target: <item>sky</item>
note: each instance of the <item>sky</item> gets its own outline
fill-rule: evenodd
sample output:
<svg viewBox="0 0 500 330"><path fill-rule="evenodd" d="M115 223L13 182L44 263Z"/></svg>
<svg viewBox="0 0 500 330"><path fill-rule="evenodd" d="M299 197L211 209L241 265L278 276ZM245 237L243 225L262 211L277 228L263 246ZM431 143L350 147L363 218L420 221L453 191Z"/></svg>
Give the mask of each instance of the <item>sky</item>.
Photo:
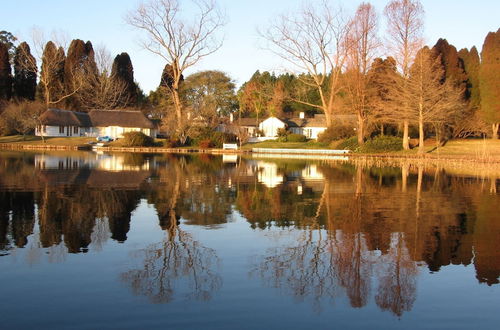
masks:
<svg viewBox="0 0 500 330"><path fill-rule="evenodd" d="M10 31L21 41L30 43L33 27L43 31L48 37L54 31L59 31L66 35L68 41L75 39L90 40L94 47L106 47L113 57L122 52L128 52L133 63L135 79L146 94L158 86L165 61L141 47L139 41L142 35L138 30L126 24L124 18L128 12L134 10L140 1L136 0L30 0L7 1L3 0L0 15L0 30ZM224 39L223 47L186 72L187 75L203 70L220 70L229 75L238 86L247 81L256 70L280 72L294 70L263 47L266 43L259 38L257 30L264 29L280 14L293 13L304 3L315 2L315 0L218 0L219 5L226 15L227 23L220 32ZM425 10L425 42L432 47L439 38L445 38L458 49L476 46L480 52L486 33L500 29L500 0L421 0ZM385 33L382 14L386 0L370 0L380 15L379 35L383 38ZM348 11L353 12L361 1L351 0L330 0L332 4L340 4ZM181 4L188 0L180 0Z"/></svg>

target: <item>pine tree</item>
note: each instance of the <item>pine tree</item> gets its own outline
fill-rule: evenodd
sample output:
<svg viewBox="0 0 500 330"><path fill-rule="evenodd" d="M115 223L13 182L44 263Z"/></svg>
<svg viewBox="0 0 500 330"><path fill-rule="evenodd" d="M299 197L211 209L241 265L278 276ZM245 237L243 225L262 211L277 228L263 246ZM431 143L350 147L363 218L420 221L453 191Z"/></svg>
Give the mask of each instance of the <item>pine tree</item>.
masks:
<svg viewBox="0 0 500 330"><path fill-rule="evenodd" d="M8 48L5 44L0 42L0 100L10 100L12 93L12 83L11 66L9 61L9 57Z"/></svg>
<svg viewBox="0 0 500 330"><path fill-rule="evenodd" d="M25 42L23 42L17 47L14 59L14 78L13 89L15 97L19 99L33 100L35 99L37 75L37 67L36 60L30 51L30 46Z"/></svg>
<svg viewBox="0 0 500 330"><path fill-rule="evenodd" d="M487 123L491 124L492 132L492 138L497 140L500 121L500 94L499 90L500 82L500 29L495 32L491 32L486 36L481 53L480 79L481 107L481 115Z"/></svg>
<svg viewBox="0 0 500 330"><path fill-rule="evenodd" d="M56 105L66 97L64 85L64 69L66 56L63 48L61 47L57 48L55 44L50 40L45 46L43 53L39 86L39 91L47 106Z"/></svg>
<svg viewBox="0 0 500 330"><path fill-rule="evenodd" d="M129 106L137 103L137 86L134 80L134 73L132 64L131 60L129 56L125 51L115 57L112 68L111 76L115 83L122 85L126 91L122 97L122 104Z"/></svg>
<svg viewBox="0 0 500 330"><path fill-rule="evenodd" d="M78 99L78 93L83 89L91 90L95 87L89 82L95 81L98 73L92 42L88 41L86 43L79 39L76 39L71 42L67 55L64 68L64 80L66 93L69 94L73 93L77 95L69 96L66 102L68 107L74 109L81 109L81 104Z"/></svg>
<svg viewBox="0 0 500 330"><path fill-rule="evenodd" d="M449 44L446 39L440 38L437 42L432 49L435 57L440 57L443 70L443 77L441 82L449 81L454 84L457 88L465 90L467 77L465 73L463 61L459 58L457 50L454 46Z"/></svg>
<svg viewBox="0 0 500 330"><path fill-rule="evenodd" d="M474 45L470 50L470 51L465 48L460 50L458 54L464 65L464 69L467 76L466 91L466 98L469 103L469 107L472 109L478 109L480 105L480 97L479 78L480 58L477 50Z"/></svg>

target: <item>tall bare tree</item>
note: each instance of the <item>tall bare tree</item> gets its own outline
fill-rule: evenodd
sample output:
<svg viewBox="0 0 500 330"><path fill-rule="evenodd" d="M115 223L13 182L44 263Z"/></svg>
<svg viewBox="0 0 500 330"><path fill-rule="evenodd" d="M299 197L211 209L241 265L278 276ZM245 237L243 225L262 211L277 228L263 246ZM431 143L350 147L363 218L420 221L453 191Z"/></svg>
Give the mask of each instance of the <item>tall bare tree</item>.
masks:
<svg viewBox="0 0 500 330"><path fill-rule="evenodd" d="M260 34L269 42L270 50L292 65L299 71L309 73L298 77L306 85L317 90L320 97L320 104L314 104L302 99L296 99L297 102L322 110L325 114L328 126L332 125L337 102L337 96L341 89L340 77L347 58L348 43L346 42L350 27L349 21L341 9L334 9L324 0L320 6L305 5L299 13L292 15L282 15L265 31Z"/></svg>
<svg viewBox="0 0 500 330"><path fill-rule="evenodd" d="M441 64L441 60L440 55L436 57L428 47L424 47L418 52L414 62L410 68L408 80L401 76L397 79L393 89L389 91L389 109L395 109L401 104L406 104L406 117L409 122L418 125L419 131L419 153L423 153L424 149L424 125L431 124L438 126L453 121L454 117L460 116L464 106L462 97L463 89L458 88L453 81L448 81L442 82L442 78L444 70ZM392 114L393 119L397 118L398 112Z"/></svg>
<svg viewBox="0 0 500 330"><path fill-rule="evenodd" d="M112 68L113 60L108 50L103 46L98 46L95 51L95 56L97 68L97 73L83 76L80 82L82 86L75 96L82 108L87 110L94 109L113 109L126 106L129 102L130 98L126 82L116 79L112 75Z"/></svg>
<svg viewBox="0 0 500 330"><path fill-rule="evenodd" d="M348 56L347 69L345 74L348 102L351 108L356 114L358 123L357 127L358 143L361 144L364 142L365 130L365 124L369 113L368 88L368 71L373 60L380 45L377 35L378 20L374 7L368 3L362 3L358 8L352 21L348 41L350 44Z"/></svg>
<svg viewBox="0 0 500 330"><path fill-rule="evenodd" d="M399 70L405 80L408 78L410 73L410 67L415 56L418 51L422 46L423 30L424 24L423 20L424 10L419 0L393 0L385 6L384 12L387 22L388 42L390 51L395 59ZM404 149L409 149L409 113L407 104L401 104L399 111L399 116L403 125L403 145Z"/></svg>
<svg viewBox="0 0 500 330"><path fill-rule="evenodd" d="M152 0L141 3L134 11L130 12L126 18L127 23L144 32L145 36L141 45L150 52L163 58L172 68L172 81L168 87L174 103L177 125L177 132L181 139L185 137L186 119L187 115L180 96L180 83L185 70L195 65L202 59L218 50L222 45L222 41L218 37L217 33L225 23L224 15L219 10L214 0L193 0L197 13L191 16L191 20L187 19L182 10L178 0Z"/></svg>

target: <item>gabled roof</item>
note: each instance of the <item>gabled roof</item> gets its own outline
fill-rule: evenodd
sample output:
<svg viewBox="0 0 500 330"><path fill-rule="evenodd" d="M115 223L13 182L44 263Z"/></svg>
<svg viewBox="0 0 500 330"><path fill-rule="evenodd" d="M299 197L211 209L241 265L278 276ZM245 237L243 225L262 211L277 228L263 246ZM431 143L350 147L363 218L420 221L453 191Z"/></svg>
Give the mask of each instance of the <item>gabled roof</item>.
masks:
<svg viewBox="0 0 500 330"><path fill-rule="evenodd" d="M43 125L58 126L70 126L89 127L93 126L87 113L72 111L65 110L53 108L50 108L40 116L40 120Z"/></svg>
<svg viewBox="0 0 500 330"><path fill-rule="evenodd" d="M261 121L259 121L255 118L241 118L233 120L235 123L241 126L252 126L257 127Z"/></svg>
<svg viewBox="0 0 500 330"><path fill-rule="evenodd" d="M114 126L127 127L150 128L154 128L154 124L143 113L139 111L121 110L92 110L89 115L91 122L94 127L101 127Z"/></svg>
<svg viewBox="0 0 500 330"><path fill-rule="evenodd" d="M155 128L154 123L149 119L140 111L122 110L93 110L89 113L50 108L41 115L40 120L43 125L56 126L67 126L90 127L100 127L115 126L126 127L149 128Z"/></svg>
<svg viewBox="0 0 500 330"><path fill-rule="evenodd" d="M326 116L323 114L317 114L310 118L292 118L285 121L289 127L327 127ZM356 123L356 115L333 115L333 121L345 125L352 125Z"/></svg>

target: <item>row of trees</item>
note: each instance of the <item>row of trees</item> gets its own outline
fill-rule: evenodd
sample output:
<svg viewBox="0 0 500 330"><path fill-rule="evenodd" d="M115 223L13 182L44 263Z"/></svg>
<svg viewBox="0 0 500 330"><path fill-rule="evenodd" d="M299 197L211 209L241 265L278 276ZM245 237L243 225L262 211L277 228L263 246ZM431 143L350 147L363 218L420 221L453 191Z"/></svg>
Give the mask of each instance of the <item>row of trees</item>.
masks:
<svg viewBox="0 0 500 330"><path fill-rule="evenodd" d="M35 36L33 43L34 47L34 55L28 42L22 42L15 47L16 38L7 32L3 31L4 39L11 42L0 42L0 99L5 103L11 102L33 101L37 100L47 107L61 107L74 110L85 111L96 108L107 109L136 106L141 92L134 80L133 68L129 55L125 53L118 54L113 60L105 48L95 49L90 41L85 42L79 39L74 39L66 49L61 43L50 40L45 42L40 35Z"/></svg>
<svg viewBox="0 0 500 330"><path fill-rule="evenodd" d="M126 17L126 21L144 33L143 47L166 61L158 89L149 95L147 110L153 117L160 118L167 130L184 142L192 133L196 117L207 128L214 128L221 117L239 109L240 116L290 115L300 111L324 113L329 127L336 126L335 117L341 113L356 114L358 141L361 145L370 134L387 132L386 127L397 129L402 136L404 148L409 149L410 129L417 129L421 151L425 135L434 134L440 139L489 133L493 138L497 138L500 115L498 95L500 31L488 33L480 56L476 48L458 50L442 38L431 49L423 43L424 11L419 0L391 0L384 9L387 31L385 40L379 37L377 12L370 3L362 3L352 16L324 1L320 5L306 4L298 13L280 16L259 34L268 42L268 48L293 66L296 72L278 75L257 71L240 89L236 95L234 82L224 73L217 71L200 72L185 78L185 73L222 46L218 33L226 21L214 0L197 1L198 16L187 21L177 0L151 0L140 5ZM75 39L67 50L54 42L47 42L38 61L31 54L29 45L23 42L13 50L13 36L3 34L0 52L0 99L41 99L47 106L60 105L70 109L112 108L138 105L141 93L133 79L133 67L126 52L117 56L112 64L105 51L94 51L91 43ZM10 61L14 64L14 79L10 72Z"/></svg>
<svg viewBox="0 0 500 330"><path fill-rule="evenodd" d="M295 74L285 74L277 77L266 72L256 72L250 80L243 85L238 93L240 115L248 114L258 117L265 115L278 115L299 110L324 113L329 127L334 126L336 114L348 112L357 115L358 142L362 143L372 130L383 132L386 125L396 126L402 133L404 148L409 149L410 128L417 128L421 147L425 134L434 133L440 138L485 133L485 124L491 124L490 134L496 139L498 132L499 112L496 91L498 84L498 32L488 34L480 59L476 48L458 50L441 38L432 49L425 46L423 41L424 9L419 0L393 0L383 9L387 28L387 39L384 43L378 34L379 17L371 3L362 3L352 16L324 1L318 6L307 3L298 13L279 16L267 29L259 32L268 43L268 48L296 68ZM175 112L176 133L185 137L193 113L188 100L182 96L185 70L194 66L203 58L215 52L221 45L217 32L224 24L224 17L220 14L214 1L197 2L199 11L198 19L189 24L180 17L181 9L176 0L151 0L130 13L127 22L145 32L144 47L168 61L161 81L171 107Z"/></svg>

